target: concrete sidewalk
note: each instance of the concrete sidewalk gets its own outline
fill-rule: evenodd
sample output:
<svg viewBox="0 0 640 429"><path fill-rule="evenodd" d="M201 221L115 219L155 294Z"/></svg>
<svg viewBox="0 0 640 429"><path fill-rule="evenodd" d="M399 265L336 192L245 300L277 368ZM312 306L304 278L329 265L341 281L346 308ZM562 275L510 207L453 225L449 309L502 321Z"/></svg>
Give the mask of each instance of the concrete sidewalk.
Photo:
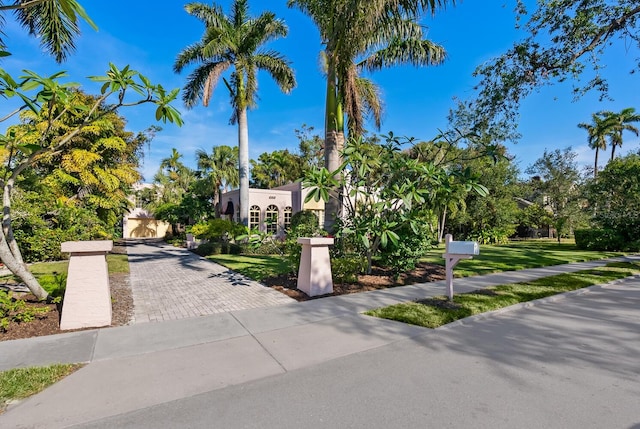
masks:
<svg viewBox="0 0 640 429"><path fill-rule="evenodd" d="M521 304L509 312L467 319L457 325L431 330L360 315L366 309L444 293L444 282L439 282L315 300L295 304L222 313L204 317L81 332L0 343L0 369L63 362L91 362L87 366L41 393L9 409L0 419L0 427L66 427L93 422L99 427L197 427L212 427L211 422L220 416L184 424L149 424L165 414L154 412L183 403L196 404L203 396L213 395L224 404L227 390L237 400L238 391L230 386L253 385L260 379L277 390L299 376L303 379L321 368L336 368L332 362L347 360L357 374L358 362L378 375L397 372L400 368L370 361L367 353L380 353L403 360L408 348L429 358L431 351L448 352L434 367L457 378L455 365L448 369L448 361L460 360L465 353L465 337L474 343L485 337L487 350L482 360L497 359L517 369L521 356L513 351L519 341L528 342L530 359L550 353L549 347L563 338L576 344L600 342L587 348L590 363L616 362L625 377L615 380L630 396L618 403L627 404L630 398L638 402L638 391L623 381L631 375L639 376L637 360L628 361L640 351L640 280L633 278L604 288L596 287L565 295L562 301L555 297L531 309ZM455 280L455 291L462 292L491 285L515 282L604 265L599 261ZM317 394L341 394L331 391L329 380L340 386L345 371L322 371L324 390ZM508 335L490 336L491 326L496 319L508 319L504 327ZM242 424L235 424L235 419L213 427L253 427L238 409L237 417ZM580 331L578 340L570 327L589 322L589 329ZM314 427L362 427L358 424L343 425L336 423ZM532 326L522 323L522 315L528 315L536 322ZM542 325L551 327L542 336L538 331ZM291 421L283 419L282 427L294 427ZM397 406L401 409L406 398L399 396ZM363 418L373 411L362 408ZM133 416L140 413L146 415L142 421ZM577 358L573 351L567 363ZM481 389L469 395L484 395ZM563 366L561 352L556 361ZM370 423L367 427L386 427ZM507 350L512 357L500 353ZM552 384L562 380L553 378Z"/></svg>

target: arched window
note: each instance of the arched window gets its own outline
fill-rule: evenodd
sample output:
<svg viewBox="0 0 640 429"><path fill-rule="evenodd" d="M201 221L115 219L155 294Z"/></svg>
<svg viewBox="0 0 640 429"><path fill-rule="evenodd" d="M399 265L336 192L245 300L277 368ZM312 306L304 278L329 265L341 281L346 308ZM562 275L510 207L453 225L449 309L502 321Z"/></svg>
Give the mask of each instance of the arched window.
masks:
<svg viewBox="0 0 640 429"><path fill-rule="evenodd" d="M249 229L252 230L258 230L260 226L260 207L256 205L254 205L250 207L249 216Z"/></svg>
<svg viewBox="0 0 640 429"><path fill-rule="evenodd" d="M265 222L266 226L266 232L269 234L276 234L278 229L278 207L275 205L269 205L266 210Z"/></svg>
<svg viewBox="0 0 640 429"><path fill-rule="evenodd" d="M286 206L283 213L284 217L284 224L285 232L289 230L291 225L292 211L292 207L288 206L287 208Z"/></svg>

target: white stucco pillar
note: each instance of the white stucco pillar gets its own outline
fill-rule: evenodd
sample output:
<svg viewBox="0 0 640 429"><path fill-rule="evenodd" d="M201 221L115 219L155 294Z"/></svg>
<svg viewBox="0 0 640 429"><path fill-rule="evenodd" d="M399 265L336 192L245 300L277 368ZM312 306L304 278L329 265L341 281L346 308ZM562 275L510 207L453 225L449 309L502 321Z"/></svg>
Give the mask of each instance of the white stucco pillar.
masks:
<svg viewBox="0 0 640 429"><path fill-rule="evenodd" d="M62 242L61 247L62 252L70 253L70 257L60 325L61 330L95 327L110 326L112 319L112 309L106 255L113 247L113 241L79 241L77 242Z"/></svg>
<svg viewBox="0 0 640 429"><path fill-rule="evenodd" d="M297 242L302 245L302 250L298 276L297 288L305 293L309 296L315 296L333 293L333 287L329 249L328 245L334 245L334 238L313 237L311 238L298 238Z"/></svg>

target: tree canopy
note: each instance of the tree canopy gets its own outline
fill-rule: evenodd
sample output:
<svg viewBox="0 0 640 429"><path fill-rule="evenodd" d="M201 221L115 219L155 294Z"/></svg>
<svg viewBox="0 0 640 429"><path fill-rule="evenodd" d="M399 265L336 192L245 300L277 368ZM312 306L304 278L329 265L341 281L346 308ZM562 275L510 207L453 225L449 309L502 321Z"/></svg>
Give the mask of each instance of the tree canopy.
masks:
<svg viewBox="0 0 640 429"><path fill-rule="evenodd" d="M640 55L640 36L638 27L640 14L640 6L636 0L543 0L536 2L536 9L531 13L525 0L518 0L517 13L518 22L526 21L520 27L529 34L526 38L516 43L507 52L477 68L475 73L479 78L479 96L475 103L479 117L495 121L505 119L514 122L521 101L532 92L544 86L567 81L572 83L574 95L578 97L591 90L600 91L603 98L608 96L609 86L602 57L612 45L622 45L629 55ZM639 63L629 73L640 71Z"/></svg>

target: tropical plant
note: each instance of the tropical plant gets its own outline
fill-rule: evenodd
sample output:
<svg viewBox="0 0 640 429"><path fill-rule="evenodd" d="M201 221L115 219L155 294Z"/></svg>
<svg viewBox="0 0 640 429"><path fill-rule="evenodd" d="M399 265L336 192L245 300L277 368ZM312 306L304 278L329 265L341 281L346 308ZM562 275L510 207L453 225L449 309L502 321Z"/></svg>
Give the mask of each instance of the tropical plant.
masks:
<svg viewBox="0 0 640 429"><path fill-rule="evenodd" d="M207 107L219 80L228 68L233 68L229 79L222 78L230 94L233 111L231 124L237 123L239 132L238 143L239 155L240 219L242 224L248 225L249 203L249 162L247 110L256 107L258 70L264 70L272 77L283 92L289 93L296 85L294 74L287 60L277 52L263 49L263 45L274 39L286 36L288 29L282 20L276 18L272 12L265 12L255 19L249 15L248 0L234 0L231 7L231 15L225 15L220 6L200 3L190 3L185 6L186 12L200 20L205 24L205 31L201 40L187 47L177 55L174 65L174 71L180 73L186 66L197 65L189 77L183 93L183 99L187 107L193 107L200 99Z"/></svg>
<svg viewBox="0 0 640 429"><path fill-rule="evenodd" d="M196 151L197 163L197 167L201 172L204 180L210 187L211 194L213 197L213 204L217 207L223 192L233 187L237 187L239 183L238 168L238 148L224 145L213 147L210 155L205 151L200 149Z"/></svg>
<svg viewBox="0 0 640 429"><path fill-rule="evenodd" d="M325 168L332 172L338 170L342 162L340 155L345 141L345 114L350 135L354 137L364 134L364 115L370 115L379 129L381 120L382 106L377 85L360 75L364 71L372 72L395 65L408 64L422 66L440 64L445 58L445 50L440 46L424 38L423 28L418 19L424 7L432 12L448 2L441 0L289 0L289 6L298 8L310 17L318 28L324 47L323 57L326 69L327 81L325 116ZM340 212L339 189L332 189L325 208L325 228L330 231Z"/></svg>
<svg viewBox="0 0 640 429"><path fill-rule="evenodd" d="M35 170L34 175L27 180L22 176L20 185L26 189L38 188L39 192L45 191L54 195L59 204L87 209L95 213L105 224L108 229L120 222L123 210L127 207L132 185L139 181L141 177L137 170L143 145L151 140L147 132L134 134L125 130L125 119L114 112L103 112L108 106L100 105L95 112L102 117L76 134L64 149L55 152L43 154L31 165ZM8 129L22 136L23 141L37 141L41 131L48 126L47 112L35 113L31 111L26 111L21 114L21 123ZM79 125L83 118L75 114L66 113L58 116L55 128L51 130L51 139L59 138ZM72 94L78 107L84 105L87 110L93 106L97 98L75 90Z"/></svg>
<svg viewBox="0 0 640 429"><path fill-rule="evenodd" d="M578 124L578 127L586 130L588 134L588 143L590 148L595 149L594 172L594 179L597 179L598 171L599 150L606 150L607 145L606 138L608 131L605 120L601 115L601 113L594 113L592 116L592 124L584 123Z"/></svg>
<svg viewBox="0 0 640 429"><path fill-rule="evenodd" d="M181 162L182 155L173 147L172 152L170 156L161 160L159 169L153 179L159 199L157 200L155 205L166 204L180 204L184 195L189 191L190 187L195 182L195 172ZM152 203L151 208L155 207Z"/></svg>
<svg viewBox="0 0 640 429"><path fill-rule="evenodd" d="M399 232L410 230L417 234L429 226L430 216L441 203L442 194L440 190L449 186L461 185L468 191L472 190L484 196L487 192L485 187L476 183L476 179L468 169L447 168L409 158L399 147L407 142L389 134L383 144L372 143L360 138L350 138L342 154L344 161L340 169L332 173L325 168L314 170L306 176L302 183L310 189L306 199L327 200L330 192L338 186L345 189L344 203L346 212L339 224L340 228L335 234L338 240L349 240L349 236L355 236L358 244L364 251L367 262L367 273L371 272L373 257L389 245L397 246L400 239Z"/></svg>
<svg viewBox="0 0 640 429"><path fill-rule="evenodd" d="M640 114L636 113L634 108L626 108L618 113L610 112L602 112L606 125L610 139L611 149L611 160L614 160L616 147L621 147L623 142L623 131L629 131L637 136L640 135L640 130L631 123L640 122Z"/></svg>
<svg viewBox="0 0 640 429"><path fill-rule="evenodd" d="M0 4L0 12L12 11L20 25L32 35L38 38L42 47L59 63L65 60L70 52L75 49L74 39L80 32L78 21L78 17L82 18L92 27L97 30L96 26L76 0L51 0L29 1L22 0L7 4ZM0 38L0 49L6 49L5 41ZM0 22L0 26L4 25L5 21L3 18ZM0 36L5 36L1 31Z"/></svg>
<svg viewBox="0 0 640 429"><path fill-rule="evenodd" d="M127 66L121 69L112 64L105 76L91 77L92 81L102 83L101 94L96 97L87 110L86 100L78 100L74 84L60 82L66 76L62 71L46 78L28 70L18 81L4 71L0 69L0 91L7 97L18 97L24 104L2 119L7 120L22 111L31 111L44 126L37 133L28 126L26 132L21 128L10 127L0 138L3 147L2 160L4 167L0 181L3 192L3 227L0 231L0 257L10 271L22 279L36 297L44 300L48 295L25 265L13 231L11 209L11 195L22 173L48 156L70 149L75 139L81 137L82 133L122 107L130 107L148 103L156 103L156 118L182 125L180 113L170 104L178 94L178 89L167 93L162 86L153 84L144 76ZM68 115L79 118L71 128L60 130L60 121ZM133 91L142 96L134 101L128 95ZM107 104L112 97L116 99Z"/></svg>

